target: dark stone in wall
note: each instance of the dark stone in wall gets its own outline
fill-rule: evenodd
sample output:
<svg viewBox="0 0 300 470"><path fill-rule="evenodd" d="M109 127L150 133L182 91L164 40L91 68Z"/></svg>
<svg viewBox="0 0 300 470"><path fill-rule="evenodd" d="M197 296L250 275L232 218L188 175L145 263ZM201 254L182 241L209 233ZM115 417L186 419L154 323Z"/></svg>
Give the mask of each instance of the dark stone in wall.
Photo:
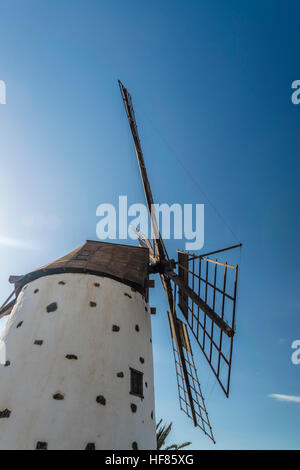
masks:
<svg viewBox="0 0 300 470"><path fill-rule="evenodd" d="M133 403L131 403L130 408L131 406L131 410L134 414L137 410L137 405Z"/></svg>
<svg viewBox="0 0 300 470"><path fill-rule="evenodd" d="M9 418L11 413L11 411L10 410L6 408L7 409L5 409L1 411L0 412L0 418Z"/></svg>
<svg viewBox="0 0 300 470"><path fill-rule="evenodd" d="M100 395L98 397L97 395L96 402L104 406L106 405L106 400L104 396Z"/></svg>
<svg viewBox="0 0 300 470"><path fill-rule="evenodd" d="M48 313L52 312L57 310L57 304L58 303L54 302L50 304L49 304L46 309Z"/></svg>
<svg viewBox="0 0 300 470"><path fill-rule="evenodd" d="M48 449L48 445L47 442L44 442L38 441L36 445L36 450L46 450Z"/></svg>
<svg viewBox="0 0 300 470"><path fill-rule="evenodd" d="M58 392L59 393L57 393L53 395L53 399L58 400L64 400L64 395Z"/></svg>
<svg viewBox="0 0 300 470"><path fill-rule="evenodd" d="M65 357L69 360L77 360L78 358L76 355L72 354L67 354Z"/></svg>
<svg viewBox="0 0 300 470"><path fill-rule="evenodd" d="M95 444L93 443L88 443L85 448L85 450L95 450Z"/></svg>

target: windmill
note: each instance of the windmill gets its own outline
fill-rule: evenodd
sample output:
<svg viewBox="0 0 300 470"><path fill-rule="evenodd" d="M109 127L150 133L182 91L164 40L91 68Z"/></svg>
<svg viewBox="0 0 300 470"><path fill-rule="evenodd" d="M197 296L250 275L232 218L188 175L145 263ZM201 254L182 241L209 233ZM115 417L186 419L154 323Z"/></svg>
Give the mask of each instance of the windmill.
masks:
<svg viewBox="0 0 300 470"><path fill-rule="evenodd" d="M168 315L177 379L180 407L207 436L215 443L214 437L197 374L187 327L188 325L218 382L225 395L229 398L230 381L233 347L233 342L235 331L235 317L237 293L238 265L234 266L211 259L210 256L240 247L240 244L200 255L192 255L179 250L177 261L169 258L164 242L159 232L154 208L154 202L145 164L131 96L120 80L119 85L133 139L150 218L153 229L153 247L145 235L136 230L140 245L149 248L151 263L149 267L149 273L159 273L169 306ZM178 298L178 304L186 323L179 319L176 312L176 302ZM216 298L217 294L222 297L221 311L217 312L216 305ZM229 351L224 353L224 336L229 340ZM234 273L229 287L227 279L229 270ZM225 302L229 303L229 314L225 320ZM218 287L217 282L221 277L222 285ZM221 370L225 365L226 371L221 376ZM231 288L231 294L227 293ZM212 272L213 279L210 278Z"/></svg>
<svg viewBox="0 0 300 470"><path fill-rule="evenodd" d="M242 245L237 245L201 255L193 255L179 250L177 260L170 259L159 230L155 214L152 210L154 202L147 174L130 94L119 81L121 92L133 139L153 230L153 246L147 237L136 229L140 247L89 240L70 253L24 275L10 276L9 280L14 286L12 293L0 308L0 317L10 316L0 340L0 449L115 449L155 449L156 445L151 315L155 309L149 307L149 288L154 286L149 274L159 274L169 305L168 317L177 378L180 406L187 416L215 443L215 440L198 378L188 332L189 328L226 396L229 395L236 307L238 266L215 260L211 256L231 250ZM177 317L177 302L183 318ZM1 363L4 348L6 352L5 361Z"/></svg>

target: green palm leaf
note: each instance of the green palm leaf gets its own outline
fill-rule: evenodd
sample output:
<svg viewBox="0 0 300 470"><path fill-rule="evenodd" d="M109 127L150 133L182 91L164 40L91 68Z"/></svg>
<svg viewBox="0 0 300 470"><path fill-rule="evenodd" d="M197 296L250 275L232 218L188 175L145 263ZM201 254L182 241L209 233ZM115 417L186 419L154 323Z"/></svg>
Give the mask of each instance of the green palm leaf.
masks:
<svg viewBox="0 0 300 470"><path fill-rule="evenodd" d="M171 421L168 425L162 424L162 419L160 419L156 426L157 448L158 450L162 449L164 445L166 440L171 432L173 423ZM178 450L184 447L191 445L191 442L188 441L180 444L173 444L164 448L164 450Z"/></svg>

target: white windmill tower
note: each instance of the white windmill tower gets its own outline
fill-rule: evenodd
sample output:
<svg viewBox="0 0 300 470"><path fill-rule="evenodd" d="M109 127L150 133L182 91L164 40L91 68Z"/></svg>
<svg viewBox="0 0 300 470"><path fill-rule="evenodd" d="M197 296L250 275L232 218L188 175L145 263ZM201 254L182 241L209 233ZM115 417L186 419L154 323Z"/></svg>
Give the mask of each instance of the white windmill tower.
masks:
<svg viewBox="0 0 300 470"><path fill-rule="evenodd" d="M152 345L150 317L153 312L148 303L148 288L155 286L148 274L159 273L168 299L170 328L177 376L180 405L184 412L214 441L213 435L196 371L186 324L188 324L222 388L228 397L232 355L238 267L212 260L208 255L193 256L180 251L177 263L169 258L151 209L153 198L145 166L130 96L125 87L119 83L133 137L151 220L156 234L153 247L147 238L138 232L141 247L90 241L64 257L23 276L13 276L9 279L15 286L14 291L0 309L0 317L10 315L1 339L6 348L6 361L0 368L0 449L156 449ZM178 319L176 312L177 288L180 308L187 323ZM232 291L228 292L227 278L229 271L233 272ZM222 299L221 312L216 309L216 298L219 294ZM229 353L224 352L224 342L229 343ZM218 283L218 268L222 279L222 287ZM225 363L226 371L220 374ZM209 266L214 276L211 280ZM9 300L15 293L15 300Z"/></svg>
<svg viewBox="0 0 300 470"><path fill-rule="evenodd" d="M2 315L12 310L2 338L6 345L6 366L0 367L0 449L114 449L155 448L155 431L153 369L150 312L147 302L148 249L99 242L87 241L83 246L68 255L18 279L11 279L15 282L17 297L13 305L8 306Z"/></svg>

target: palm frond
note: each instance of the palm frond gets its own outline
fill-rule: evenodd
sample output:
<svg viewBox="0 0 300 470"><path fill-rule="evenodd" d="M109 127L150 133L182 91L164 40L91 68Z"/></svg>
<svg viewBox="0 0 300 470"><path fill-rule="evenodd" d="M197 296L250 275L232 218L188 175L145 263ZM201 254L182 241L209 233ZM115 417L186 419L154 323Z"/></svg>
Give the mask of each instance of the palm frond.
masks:
<svg viewBox="0 0 300 470"><path fill-rule="evenodd" d="M171 432L173 423L171 422L167 425L162 424L163 420L161 419L160 419L156 426L157 448L159 450L161 449L170 433ZM164 450L172 450L170 449L178 450L184 447L191 445L191 442L188 441L180 444L173 444L164 448Z"/></svg>
<svg viewBox="0 0 300 470"><path fill-rule="evenodd" d="M177 446L177 450L182 449L180 448L186 447L192 444L190 441L186 441L188 442L185 442Z"/></svg>
<svg viewBox="0 0 300 470"><path fill-rule="evenodd" d="M159 425L157 428L157 449L161 449L163 445L164 445L167 438L171 431L172 427L172 422L168 425L167 426L165 425L160 426L162 420L160 420Z"/></svg>

